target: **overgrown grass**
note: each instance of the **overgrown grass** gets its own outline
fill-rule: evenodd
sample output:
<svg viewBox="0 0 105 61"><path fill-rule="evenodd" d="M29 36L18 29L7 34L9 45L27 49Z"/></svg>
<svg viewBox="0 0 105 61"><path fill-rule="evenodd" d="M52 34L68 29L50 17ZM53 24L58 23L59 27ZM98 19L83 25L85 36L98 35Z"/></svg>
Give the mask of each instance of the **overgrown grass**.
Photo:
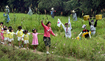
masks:
<svg viewBox="0 0 105 61"><path fill-rule="evenodd" d="M53 31L59 35L56 37L51 36L51 44L52 42L51 46L52 45L50 49L50 52L53 52L53 54L69 57L71 56L81 59L85 58L88 61L104 61L105 55L104 57L105 53L105 50L104 52L105 46L105 41L104 43L105 37L105 33L104 35L105 31L104 32L105 28L105 19L101 20L98 21L97 27L97 31L95 36L91 36L93 37L91 39L87 39L81 38L83 39L79 41L75 39L77 36L82 30L82 28L81 28L83 24L86 24L87 25L87 29L91 29L90 28L88 24L88 21L84 21L82 25L82 20L84 20L80 18L79 17L77 21L73 21L71 17L71 19L72 29L73 27L72 32L72 37L70 39L66 39L64 36L64 32L62 27L58 28L57 25L57 19L60 18L63 23L69 22L68 21L68 17L60 16L55 16L54 20L53 18L52 20L51 16L47 15L47 17L44 15L36 15L36 14L32 16L32 17L26 14L16 13L16 19L15 23L14 20L13 13L10 13L10 18L11 20L9 24L4 24L7 26L12 26L15 32L16 32L18 26L22 25L23 29L26 29L31 32L32 29L35 28L38 30L38 33L43 33L43 27L41 25L40 21L43 20L44 20L44 24L47 20L46 19L48 16L48 21L51 21L52 26L51 26ZM37 49L40 51L45 52L45 46L43 40L43 35L39 35L38 37L39 41L39 45ZM4 21L5 18L4 18L2 14L4 13L0 13L1 14L0 17L0 21ZM31 46L32 40L32 36L30 36L30 48L33 48L32 44ZM18 45L17 39L15 39L15 42L14 40L15 45Z"/></svg>
<svg viewBox="0 0 105 61"><path fill-rule="evenodd" d="M51 55L41 54L31 52L30 50L24 50L18 49L8 46L0 45L1 49L0 47L0 61L67 61L71 60L76 61L76 59L70 58L72 59L62 58L64 57L60 57L53 55L55 56Z"/></svg>

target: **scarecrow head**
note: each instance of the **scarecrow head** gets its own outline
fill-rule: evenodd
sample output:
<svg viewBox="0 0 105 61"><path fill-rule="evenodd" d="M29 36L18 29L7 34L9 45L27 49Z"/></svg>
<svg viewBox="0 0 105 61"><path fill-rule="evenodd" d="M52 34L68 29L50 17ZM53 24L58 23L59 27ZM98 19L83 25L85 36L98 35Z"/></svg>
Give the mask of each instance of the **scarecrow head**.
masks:
<svg viewBox="0 0 105 61"><path fill-rule="evenodd" d="M73 13L75 13L75 10L70 11Z"/></svg>
<svg viewBox="0 0 105 61"><path fill-rule="evenodd" d="M68 27L68 23L65 23L65 26Z"/></svg>
<svg viewBox="0 0 105 61"><path fill-rule="evenodd" d="M91 24L94 25L94 20L91 20Z"/></svg>
<svg viewBox="0 0 105 61"><path fill-rule="evenodd" d="M6 9L9 8L7 4Z"/></svg>
<svg viewBox="0 0 105 61"><path fill-rule="evenodd" d="M53 6L51 9L52 10L54 10Z"/></svg>

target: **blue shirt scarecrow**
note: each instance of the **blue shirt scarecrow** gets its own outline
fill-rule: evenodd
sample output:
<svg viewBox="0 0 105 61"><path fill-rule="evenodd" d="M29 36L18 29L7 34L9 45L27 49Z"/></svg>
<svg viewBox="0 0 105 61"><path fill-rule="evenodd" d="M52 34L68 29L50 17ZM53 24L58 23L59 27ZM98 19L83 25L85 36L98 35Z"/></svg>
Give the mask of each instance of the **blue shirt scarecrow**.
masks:
<svg viewBox="0 0 105 61"><path fill-rule="evenodd" d="M4 12L3 16L5 17L6 23L9 23L10 19L9 16L9 11L10 13L9 8L7 5L5 11L6 11L6 15Z"/></svg>

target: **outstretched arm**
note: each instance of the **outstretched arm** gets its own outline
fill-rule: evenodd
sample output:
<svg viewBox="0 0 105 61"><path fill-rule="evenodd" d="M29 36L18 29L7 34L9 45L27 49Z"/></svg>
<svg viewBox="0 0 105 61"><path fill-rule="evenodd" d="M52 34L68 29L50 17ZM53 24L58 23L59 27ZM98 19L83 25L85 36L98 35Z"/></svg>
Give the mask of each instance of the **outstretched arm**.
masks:
<svg viewBox="0 0 105 61"><path fill-rule="evenodd" d="M78 35L79 37L82 33L81 31L80 34Z"/></svg>
<svg viewBox="0 0 105 61"><path fill-rule="evenodd" d="M42 19L41 23L44 28L45 28L47 27L43 24L43 20Z"/></svg>
<svg viewBox="0 0 105 61"><path fill-rule="evenodd" d="M89 36L91 39L91 35L89 31Z"/></svg>
<svg viewBox="0 0 105 61"><path fill-rule="evenodd" d="M55 35L52 30L52 29L48 31L53 35L54 37Z"/></svg>
<svg viewBox="0 0 105 61"><path fill-rule="evenodd" d="M66 29L66 28L63 23L61 23L64 30Z"/></svg>
<svg viewBox="0 0 105 61"><path fill-rule="evenodd" d="M89 26L91 26L90 18L89 20L88 18L89 22Z"/></svg>
<svg viewBox="0 0 105 61"><path fill-rule="evenodd" d="M99 20L96 20L94 27L98 26L97 25L97 21Z"/></svg>

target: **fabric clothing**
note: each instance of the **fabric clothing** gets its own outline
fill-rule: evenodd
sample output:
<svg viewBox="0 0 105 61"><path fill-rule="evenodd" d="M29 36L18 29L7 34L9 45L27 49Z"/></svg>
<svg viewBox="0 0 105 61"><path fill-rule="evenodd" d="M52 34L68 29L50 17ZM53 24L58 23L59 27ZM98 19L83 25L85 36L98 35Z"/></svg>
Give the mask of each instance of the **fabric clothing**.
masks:
<svg viewBox="0 0 105 61"><path fill-rule="evenodd" d="M38 33L32 33L33 37L32 45L38 45L39 44L38 41L38 36L37 38Z"/></svg>
<svg viewBox="0 0 105 61"><path fill-rule="evenodd" d="M82 33L89 32L89 30L85 29L82 31ZM86 33L85 38L88 38L89 36L89 34L87 34Z"/></svg>
<svg viewBox="0 0 105 61"><path fill-rule="evenodd" d="M71 31L72 27L71 26L70 20L69 18L68 23L70 27L65 27L62 23L63 29L64 29L66 38L69 37L67 38L71 38Z"/></svg>
<svg viewBox="0 0 105 61"><path fill-rule="evenodd" d="M16 33L16 34L18 37L22 37L23 35L23 30L18 31L20 30L18 30Z"/></svg>
<svg viewBox="0 0 105 61"><path fill-rule="evenodd" d="M58 19L57 24L57 25L59 28L61 24L62 24L60 20L61 19Z"/></svg>
<svg viewBox="0 0 105 61"><path fill-rule="evenodd" d="M4 41L7 41L8 39L8 37L4 37Z"/></svg>
<svg viewBox="0 0 105 61"><path fill-rule="evenodd" d="M30 33L26 33L28 34L23 34L23 36L22 36L24 40L29 40L29 37Z"/></svg>
<svg viewBox="0 0 105 61"><path fill-rule="evenodd" d="M13 32L8 32L8 36L11 40L12 39L14 34L16 33Z"/></svg>
<svg viewBox="0 0 105 61"><path fill-rule="evenodd" d="M3 33L3 29L1 30L2 32L0 34L1 35L1 39L4 40L4 37L2 31Z"/></svg>
<svg viewBox="0 0 105 61"><path fill-rule="evenodd" d="M9 8L6 8L6 9L7 14L11 13L10 12Z"/></svg>
<svg viewBox="0 0 105 61"><path fill-rule="evenodd" d="M75 13L73 13L73 20L76 21L77 21L77 14Z"/></svg>
<svg viewBox="0 0 105 61"><path fill-rule="evenodd" d="M24 44L29 44L29 40L24 40Z"/></svg>
<svg viewBox="0 0 105 61"><path fill-rule="evenodd" d="M43 40L45 44L45 46L49 46L50 48L51 44L51 38L49 37L43 37Z"/></svg>
<svg viewBox="0 0 105 61"><path fill-rule="evenodd" d="M91 22L89 22L90 29L91 31L91 35L95 35L96 31L97 21L97 19L94 25L91 25Z"/></svg>
<svg viewBox="0 0 105 61"><path fill-rule="evenodd" d="M82 33L87 32L89 32L89 30L85 29L82 31Z"/></svg>
<svg viewBox="0 0 105 61"><path fill-rule="evenodd" d="M31 11L31 7L29 7L29 11L28 14L31 15L33 14L32 9Z"/></svg>
<svg viewBox="0 0 105 61"><path fill-rule="evenodd" d="M14 39L13 38L9 38L8 42L12 42Z"/></svg>
<svg viewBox="0 0 105 61"><path fill-rule="evenodd" d="M54 10L52 10L51 13L51 17L54 18Z"/></svg>
<svg viewBox="0 0 105 61"><path fill-rule="evenodd" d="M7 30L2 32L4 37L8 37L8 33Z"/></svg>
<svg viewBox="0 0 105 61"><path fill-rule="evenodd" d="M46 37L50 37L50 35L51 33L54 37L55 35L52 30L51 27L46 26L42 23L41 23L44 29L44 36Z"/></svg>
<svg viewBox="0 0 105 61"><path fill-rule="evenodd" d="M22 37L18 37L18 41L20 41L24 39Z"/></svg>
<svg viewBox="0 0 105 61"><path fill-rule="evenodd" d="M10 21L9 14L5 14L7 15L3 14L4 17L7 17L5 18L6 22L9 22Z"/></svg>

